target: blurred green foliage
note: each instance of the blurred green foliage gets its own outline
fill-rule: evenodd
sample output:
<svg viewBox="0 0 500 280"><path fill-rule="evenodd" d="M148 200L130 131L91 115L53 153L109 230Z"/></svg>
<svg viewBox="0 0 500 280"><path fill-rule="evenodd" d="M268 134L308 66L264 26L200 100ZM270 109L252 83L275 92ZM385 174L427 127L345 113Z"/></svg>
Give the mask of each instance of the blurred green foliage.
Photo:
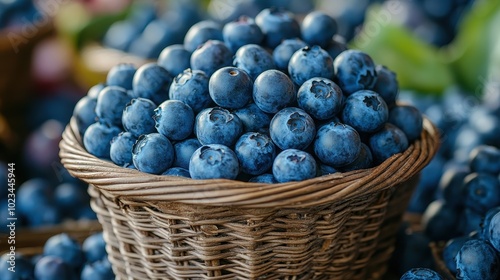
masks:
<svg viewBox="0 0 500 280"><path fill-rule="evenodd" d="M458 85L472 93L480 93L486 82L492 79L500 80L500 34L497 30L500 26L500 0L477 0L468 14L464 17L456 38L450 45L439 49L422 41L404 27L391 20L390 14L379 6L373 6L367 13L367 18L363 29L351 43L351 47L359 49L369 53L378 64L383 64L397 73L401 88L413 90L422 93L439 95L448 87L452 85Z"/></svg>

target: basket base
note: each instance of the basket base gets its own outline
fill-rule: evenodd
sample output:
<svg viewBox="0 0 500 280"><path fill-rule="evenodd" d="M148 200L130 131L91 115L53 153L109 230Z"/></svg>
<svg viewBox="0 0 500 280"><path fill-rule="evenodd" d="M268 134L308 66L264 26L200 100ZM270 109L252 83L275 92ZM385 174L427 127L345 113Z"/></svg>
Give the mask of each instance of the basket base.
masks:
<svg viewBox="0 0 500 280"><path fill-rule="evenodd" d="M91 205L103 227L109 257L117 279L310 279L326 279L373 280L382 279L387 271L387 263L394 249L395 236L408 200L418 180L415 176L409 181L376 196L364 197L340 205L319 207L311 209L235 209L228 207L206 207L173 203L157 204L120 200L90 185L89 192L92 198ZM360 205L357 210L356 203Z"/></svg>

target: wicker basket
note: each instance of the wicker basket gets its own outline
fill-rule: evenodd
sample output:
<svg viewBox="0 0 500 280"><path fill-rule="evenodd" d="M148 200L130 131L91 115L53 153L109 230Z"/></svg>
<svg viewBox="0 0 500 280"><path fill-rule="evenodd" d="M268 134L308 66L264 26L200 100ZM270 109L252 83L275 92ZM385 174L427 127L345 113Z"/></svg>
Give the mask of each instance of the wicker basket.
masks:
<svg viewBox="0 0 500 280"><path fill-rule="evenodd" d="M70 173L90 184L91 204L103 227L109 256L117 279L353 279L380 279L386 271L386 263L392 253L396 233L408 201L418 179L418 172L431 160L439 145L439 138L435 128L428 120L424 120L424 130L420 138L403 153L394 156L372 169L333 174L304 181L275 184L250 183L228 180L195 180L177 177L150 175L131 169L122 168L88 154L83 147L74 118L65 130L60 146L62 162Z"/></svg>

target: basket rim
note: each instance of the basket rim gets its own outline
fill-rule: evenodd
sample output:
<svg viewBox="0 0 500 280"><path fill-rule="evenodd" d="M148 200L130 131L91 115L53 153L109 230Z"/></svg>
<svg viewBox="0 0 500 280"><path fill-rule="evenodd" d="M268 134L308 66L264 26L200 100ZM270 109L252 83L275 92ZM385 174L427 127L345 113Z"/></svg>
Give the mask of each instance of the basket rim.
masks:
<svg viewBox="0 0 500 280"><path fill-rule="evenodd" d="M388 189L406 181L417 174L426 166L436 153L440 143L439 134L436 127L424 116L422 136L412 143L406 151L392 156L377 166L363 170L357 170L343 173L339 172L302 181L273 184L255 183L224 179L215 179L201 180L179 177L149 174L133 169L118 166L111 162L96 157L88 153L83 146L75 118L73 116L63 133L60 145L60 154L61 162L71 175L92 185L109 196L132 201L138 201L154 203L163 202L175 202L190 204L210 206L234 206L246 208L289 207L309 207L316 206L329 202L344 201L357 197L368 195Z"/></svg>

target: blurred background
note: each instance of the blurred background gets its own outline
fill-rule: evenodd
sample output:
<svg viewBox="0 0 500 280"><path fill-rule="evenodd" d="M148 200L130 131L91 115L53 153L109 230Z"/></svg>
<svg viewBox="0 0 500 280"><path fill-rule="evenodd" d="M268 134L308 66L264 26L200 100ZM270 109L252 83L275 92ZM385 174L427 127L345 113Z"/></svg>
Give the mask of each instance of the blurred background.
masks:
<svg viewBox="0 0 500 280"><path fill-rule="evenodd" d="M352 48L360 49L370 54L376 63L385 65L396 73L401 88L399 98L416 106L434 122L441 131L443 144L438 155L426 169L409 209L411 213L422 214L430 203L440 195L437 190L442 174L449 169L465 162L471 149L481 143L500 147L500 37L497 28L500 24L500 1L492 0L273 0L172 0L142 1L120 0L0 0L0 166L1 208L6 210L6 164L15 163L16 186L20 200L26 196L26 210L19 206L19 218L23 226L32 228L55 225L67 220L95 219L84 184L70 176L59 162L58 147L62 132L72 116L74 106L95 84L104 83L108 69L119 63L128 62L139 65L155 60L166 46L183 43L183 39L190 26L201 20L210 19L224 24L243 15L254 17L263 8L281 6L293 12L299 20L310 11L317 9L322 10L336 19L339 27L336 40ZM398 269L403 272L415 262L401 257ZM418 236L412 242L425 242L427 237ZM3 217L5 211L0 209L0 222L6 221ZM31 209L27 204L36 204L38 211Z"/></svg>

